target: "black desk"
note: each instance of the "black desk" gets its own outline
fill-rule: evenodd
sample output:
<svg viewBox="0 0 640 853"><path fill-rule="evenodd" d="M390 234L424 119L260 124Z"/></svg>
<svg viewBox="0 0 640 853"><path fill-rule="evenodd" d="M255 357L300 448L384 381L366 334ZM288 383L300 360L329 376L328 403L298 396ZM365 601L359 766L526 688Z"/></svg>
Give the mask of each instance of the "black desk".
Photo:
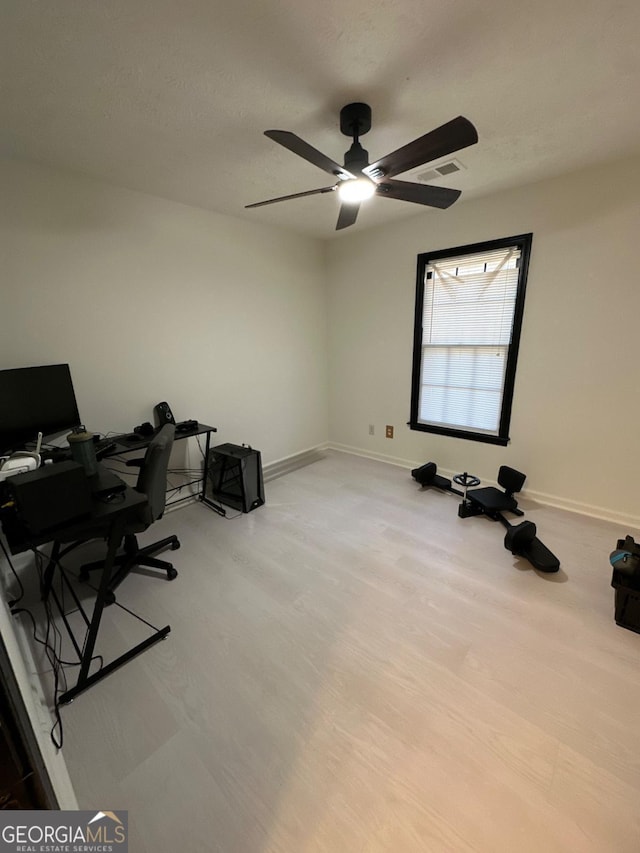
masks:
<svg viewBox="0 0 640 853"><path fill-rule="evenodd" d="M209 457L211 434L217 432L217 428L209 425L199 423L196 427L187 431L176 431L174 441L202 435L206 436L204 455L203 475L183 483L181 488L186 488L193 485L199 485L198 499L211 509L222 515L226 514L224 508L214 502L206 496L207 462ZM158 430L154 432L146 436L133 433L108 436L101 440L98 446L98 456L100 460L104 460L126 454L145 450ZM71 458L71 453L68 447L41 452L43 460L49 458L56 462ZM166 506L174 506L192 499L194 495L190 494L170 501ZM112 446L107 450L99 450L100 445L105 442Z"/></svg>
<svg viewBox="0 0 640 853"><path fill-rule="evenodd" d="M157 630L148 638L103 667L91 676L89 672L104 608L107 601L108 587L117 551L121 543L126 522L146 500L146 496L128 487L112 501L106 502L97 498L93 498L91 514L82 520L59 526L44 533L31 534L19 525L2 524L12 555L53 542L54 546L51 558L44 574L43 595L52 594L80 662L80 667L76 685L60 696L60 703L67 703L96 683L170 633L170 626ZM82 529L90 530L103 523L109 531L107 553L90 621L80 601L60 566L62 582L66 583L87 625L87 636L80 645L68 622L62 606L52 586L53 577L58 559L75 546L60 549L60 543L72 540L82 541Z"/></svg>
<svg viewBox="0 0 640 853"><path fill-rule="evenodd" d="M223 509L206 497L206 467L209 456L211 434L217 432L217 428L209 425L199 423L196 427L187 431L176 431L174 441L202 435L206 436L204 455L203 475L182 484L183 489L197 484L199 488L199 499L209 507L219 513L224 514ZM134 433L109 436L105 439L116 446L99 455L101 459L106 459L124 454L143 450L149 445L156 432L146 436L142 436ZM170 501L167 505L173 506L192 499L193 495L187 495Z"/></svg>

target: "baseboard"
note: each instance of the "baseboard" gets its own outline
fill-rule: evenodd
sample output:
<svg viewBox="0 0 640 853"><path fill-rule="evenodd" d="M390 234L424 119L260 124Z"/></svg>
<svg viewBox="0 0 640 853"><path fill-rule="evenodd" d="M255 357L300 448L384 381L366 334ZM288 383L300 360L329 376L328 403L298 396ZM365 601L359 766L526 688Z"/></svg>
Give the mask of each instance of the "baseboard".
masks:
<svg viewBox="0 0 640 853"><path fill-rule="evenodd" d="M328 442L327 449L346 453L387 463L411 470L421 464L414 461L408 460L390 455L382 454L347 445L336 443Z"/></svg>
<svg viewBox="0 0 640 853"><path fill-rule="evenodd" d="M640 516L617 512L605 507L597 506L552 495L534 490L525 489L519 494L523 500L528 499L539 504L622 525L626 528L633 528L640 531ZM410 470L421 465L424 461L418 462L388 455L381 454L346 445L329 442L327 449L350 454L395 465ZM449 478L460 472L438 467L438 473ZM483 480L483 485L497 485L496 481Z"/></svg>
<svg viewBox="0 0 640 853"><path fill-rule="evenodd" d="M528 498L543 505L576 513L597 519L619 524L625 527L640 530L640 516L616 512L607 508L569 500L556 496L532 490L526 490L522 492L523 498Z"/></svg>
<svg viewBox="0 0 640 853"><path fill-rule="evenodd" d="M263 476L264 482L268 482L305 466L324 459L324 452L327 448L327 444L325 443L274 461L263 466Z"/></svg>

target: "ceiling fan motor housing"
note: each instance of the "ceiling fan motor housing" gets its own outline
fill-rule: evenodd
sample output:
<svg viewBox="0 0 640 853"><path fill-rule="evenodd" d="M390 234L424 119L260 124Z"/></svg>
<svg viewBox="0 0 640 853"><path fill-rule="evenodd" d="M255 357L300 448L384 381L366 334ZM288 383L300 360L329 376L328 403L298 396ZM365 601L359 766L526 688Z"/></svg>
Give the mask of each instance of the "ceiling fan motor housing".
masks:
<svg viewBox="0 0 640 853"><path fill-rule="evenodd" d="M340 110L340 130L344 135L356 138L367 133L371 127L372 115L370 106L363 103L353 103L347 105Z"/></svg>
<svg viewBox="0 0 640 853"><path fill-rule="evenodd" d="M357 175L360 172L368 165L368 151L363 148L359 142L354 142L349 150L345 152L344 161L344 168Z"/></svg>

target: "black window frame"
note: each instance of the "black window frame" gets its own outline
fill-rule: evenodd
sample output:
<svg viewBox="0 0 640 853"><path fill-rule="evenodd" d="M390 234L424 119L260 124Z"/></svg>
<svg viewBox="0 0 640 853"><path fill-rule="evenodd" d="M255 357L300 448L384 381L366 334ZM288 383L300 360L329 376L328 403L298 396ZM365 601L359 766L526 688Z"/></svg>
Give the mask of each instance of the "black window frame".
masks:
<svg viewBox="0 0 640 853"><path fill-rule="evenodd" d="M412 369L411 408L409 427L414 430L497 445L506 446L510 440L509 434L518 355L524 311L524 306L533 233L529 233L419 254L417 260L416 292L414 326L414 337ZM418 418L420 397L423 338L422 324L426 269L429 263L439 260L460 255L471 255L509 247L518 247L520 251L519 271L511 338L507 353L500 419L497 435L471 430L420 423Z"/></svg>

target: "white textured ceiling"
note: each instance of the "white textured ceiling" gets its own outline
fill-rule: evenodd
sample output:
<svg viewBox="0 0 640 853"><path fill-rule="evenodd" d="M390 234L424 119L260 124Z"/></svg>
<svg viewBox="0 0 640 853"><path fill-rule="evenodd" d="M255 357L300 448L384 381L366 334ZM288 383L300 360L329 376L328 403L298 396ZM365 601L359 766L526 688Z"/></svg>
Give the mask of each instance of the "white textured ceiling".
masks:
<svg viewBox="0 0 640 853"><path fill-rule="evenodd" d="M331 177L263 136L264 129L289 129L340 163L351 141L339 132L339 108L352 101L366 101L373 109L373 129L361 140L372 161L460 114L470 119L478 129L480 143L457 154L467 169L438 183L463 189L463 200L640 151L640 2L607 0L232 0L3 0L0 34L1 86L0 154L87 174L111 183L228 214L326 237L333 236L339 202L333 193L245 211L244 204L331 184ZM408 203L376 197L362 207L358 223L344 233L428 210Z"/></svg>

